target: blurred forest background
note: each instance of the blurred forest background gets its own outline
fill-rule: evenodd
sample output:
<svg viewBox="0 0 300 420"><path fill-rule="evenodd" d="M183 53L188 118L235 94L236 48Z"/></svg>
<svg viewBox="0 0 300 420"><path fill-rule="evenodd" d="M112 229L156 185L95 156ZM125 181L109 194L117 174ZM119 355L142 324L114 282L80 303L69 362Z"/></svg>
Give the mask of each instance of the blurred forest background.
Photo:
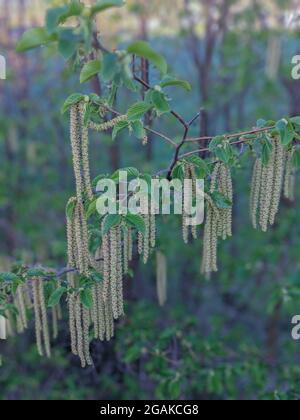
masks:
<svg viewBox="0 0 300 420"><path fill-rule="evenodd" d="M70 356L67 324L62 325L52 358L46 361L39 358L35 348L33 328L24 335L0 344L3 361L0 371L0 399L284 399L300 399L300 343L291 339L291 318L300 312L300 223L300 196L298 188L295 203L284 202L276 225L267 235L253 230L248 217L249 187L252 163L245 159L235 171L234 237L220 247L220 271L207 282L200 274L201 240L184 247L178 219L170 218L159 226L159 243L168 260L168 301L163 309L157 304L154 259L146 266L137 266L127 286L127 316L118 325L116 338L111 343L91 345L95 367L82 370L77 359ZM300 82L291 79L292 57L299 53L300 34L295 21L291 24L290 15L297 10L297 1L273 0L127 0L127 7L102 14L98 24L106 43L113 47L140 38L149 40L171 63L173 73L192 82L192 93L177 93L174 97L175 108L188 118L204 107L200 125L193 128L195 136L254 127L258 118L275 120L285 115L300 115ZM65 204L74 189L68 133L68 118L59 112L67 95L83 89L59 56L47 48L21 55L15 53L16 42L27 27L43 25L46 7L65 3L58 0L0 0L0 53L7 58L8 79L0 82L0 271L8 271L15 260L57 267L64 266L66 257L65 222ZM167 166L170 158L169 148L154 137L147 147L124 137L112 144L109 137L94 135L92 142L92 174L111 172L116 168L131 166L150 172ZM178 134L170 118L168 130L175 138ZM214 15L216 6L220 8L220 17L216 22ZM205 3L209 11L205 17L202 12ZM124 95L119 102L128 100Z"/></svg>

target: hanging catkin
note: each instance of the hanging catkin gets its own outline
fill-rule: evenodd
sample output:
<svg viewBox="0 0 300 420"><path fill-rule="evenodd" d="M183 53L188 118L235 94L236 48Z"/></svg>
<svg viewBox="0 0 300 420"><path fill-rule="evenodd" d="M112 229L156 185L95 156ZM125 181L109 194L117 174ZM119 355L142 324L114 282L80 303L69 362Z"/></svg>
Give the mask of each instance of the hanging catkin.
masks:
<svg viewBox="0 0 300 420"><path fill-rule="evenodd" d="M111 291L112 305L113 315L114 319L118 319L119 315L118 298L118 273L117 269L118 263L118 247L117 232L117 228L113 227L110 231L110 285Z"/></svg>
<svg viewBox="0 0 300 420"><path fill-rule="evenodd" d="M72 291L68 296L69 321L69 326L71 342L71 348L72 352L74 355L78 355L77 342L76 320L76 297L74 292ZM69 288L74 289L75 287L75 277L74 272L69 272L67 275L67 279Z"/></svg>
<svg viewBox="0 0 300 420"><path fill-rule="evenodd" d="M124 310L123 289L123 256L122 237L121 226L118 226L117 229L117 283L118 305L118 317L120 317L124 315Z"/></svg>
<svg viewBox="0 0 300 420"><path fill-rule="evenodd" d="M37 277L32 279L32 283L34 304L35 326L36 338L37 348L40 355L43 356L44 352L47 357L51 357L50 340L48 322L46 306L45 302L44 289L43 281Z"/></svg>
<svg viewBox="0 0 300 420"><path fill-rule="evenodd" d="M253 172L251 185L250 204L250 213L253 227L256 229L257 227L257 214L259 206L260 190L261 186L262 168L262 160L259 158L255 160L255 163L253 168Z"/></svg>
<svg viewBox="0 0 300 420"><path fill-rule="evenodd" d="M157 293L158 301L160 306L164 306L165 303L167 299L167 261L165 256L162 252L158 251L156 253L156 277Z"/></svg>
<svg viewBox="0 0 300 420"><path fill-rule="evenodd" d="M263 163L261 159L257 159L254 165L251 187L250 202L250 211L253 227L257 228L257 219L263 232L267 231L269 225L273 225L278 212L281 195L284 171L285 153L283 147L279 138L274 138L271 140L272 148L269 159L267 163Z"/></svg>
<svg viewBox="0 0 300 420"><path fill-rule="evenodd" d="M218 235L218 227L220 219L218 210L215 207L212 202L207 200L206 217L204 230L203 245L203 252L201 272L209 277L210 273L218 271L217 264L217 257Z"/></svg>
<svg viewBox="0 0 300 420"><path fill-rule="evenodd" d="M33 278L32 281L33 298L34 310L35 326L35 330L37 349L40 356L44 356L42 341L42 323L40 309L39 283L38 285L39 279L37 278Z"/></svg>
<svg viewBox="0 0 300 420"><path fill-rule="evenodd" d="M75 317L76 323L77 345L77 352L78 356L80 359L82 368L86 367L85 348L84 337L82 321L82 305L80 300L80 296L76 296L75 301Z"/></svg>
<svg viewBox="0 0 300 420"><path fill-rule="evenodd" d="M295 150L291 149L287 151L286 156L285 168L284 181L284 197L290 201L294 201L295 197L295 170L293 164L293 155L294 151Z"/></svg>
<svg viewBox="0 0 300 420"><path fill-rule="evenodd" d="M103 261L103 298L105 302L108 298L108 295L110 283L110 234L106 234L102 236L102 241Z"/></svg>
<svg viewBox="0 0 300 420"><path fill-rule="evenodd" d="M17 320L17 332L19 333L23 333L25 329L29 328L28 327L27 315L26 311L25 298L24 300L25 289L24 285L19 285L16 292L15 300L15 304L18 311Z"/></svg>
<svg viewBox="0 0 300 420"><path fill-rule="evenodd" d="M150 216L151 215L147 214L143 216L143 217L145 225L145 232L143 236L143 261L146 265L149 259L150 251Z"/></svg>
<svg viewBox="0 0 300 420"><path fill-rule="evenodd" d="M130 228L128 228L128 260L130 263L133 259L133 246L132 229Z"/></svg>
<svg viewBox="0 0 300 420"><path fill-rule="evenodd" d="M88 129L84 123L84 113L82 104L77 104L71 107L70 116L70 135L73 159L73 163L76 185L76 195L79 202L83 199L83 194L86 194L89 200L92 200L93 195L90 176L88 144Z"/></svg>
<svg viewBox="0 0 300 420"><path fill-rule="evenodd" d="M42 323L42 332L44 341L45 353L47 357L51 357L50 340L47 312L45 300L44 290L44 286L43 282L40 278L38 281L39 293L39 298L41 315Z"/></svg>

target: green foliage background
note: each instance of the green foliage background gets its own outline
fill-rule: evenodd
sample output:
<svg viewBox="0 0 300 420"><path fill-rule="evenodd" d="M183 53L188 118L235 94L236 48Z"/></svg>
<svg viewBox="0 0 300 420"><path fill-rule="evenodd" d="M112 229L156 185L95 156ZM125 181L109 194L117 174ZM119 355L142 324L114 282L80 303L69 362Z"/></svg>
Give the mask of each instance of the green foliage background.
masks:
<svg viewBox="0 0 300 420"><path fill-rule="evenodd" d="M267 235L253 230L249 222L248 207L252 161L247 153L235 170L234 237L220 246L220 271L208 281L200 276L201 240L186 247L182 242L179 221L175 218L162 219L159 226L159 245L168 257L168 302L164 308L157 307L154 257L147 266L137 265L133 278L128 279L126 318L119 323L115 340L108 344L92 343L92 350L95 366L84 371L80 369L78 361L70 355L67 324L63 322L52 360L42 360L37 356L32 329L24 335L1 344L0 352L3 356L0 371L0 399L269 399L300 399L300 343L291 339L291 318L299 312L300 298L298 282L300 271L299 255L300 239L299 215L300 197L297 189L295 203L283 202L276 225ZM79 86L78 71L75 77L51 48L30 52L24 57L12 52L15 45L5 45L8 51L9 77L5 83L1 80L0 151L2 157L0 171L1 271L8 271L11 260L21 260L29 263L42 262L52 267L65 266L65 203L74 190L68 132L68 117L60 115L60 109L66 97L76 91L91 91L90 85ZM235 18L246 29L227 31L224 44L217 45L210 71L209 100L205 105L210 113L210 135L252 127L259 118L276 120L284 115L300 115L300 110L295 108L299 81L290 86L291 57L297 53L300 33L280 27L257 29L255 23L260 11L250 6ZM147 173L167 167L170 160L170 149L156 138L152 140L151 160L140 142L123 133L113 145L109 136L95 134L92 139L92 174L113 172L118 167L134 166ZM170 90L173 106L187 118L194 115L201 105L197 72L188 46L189 32L178 28L174 35L154 35L150 43L166 56L174 74L192 83L191 93ZM266 52L269 40L278 36L282 39L281 66L275 79L270 81L265 72ZM117 28L108 40L113 45L126 43L122 27L124 12L118 11L107 15ZM168 115L159 125L177 139L179 129ZM119 108L126 110L131 97L124 91L119 99ZM130 4L129 18L140 20L140 12ZM199 127L195 126L191 135L198 135ZM281 6L288 9L290 1ZM178 17L183 12L178 5Z"/></svg>

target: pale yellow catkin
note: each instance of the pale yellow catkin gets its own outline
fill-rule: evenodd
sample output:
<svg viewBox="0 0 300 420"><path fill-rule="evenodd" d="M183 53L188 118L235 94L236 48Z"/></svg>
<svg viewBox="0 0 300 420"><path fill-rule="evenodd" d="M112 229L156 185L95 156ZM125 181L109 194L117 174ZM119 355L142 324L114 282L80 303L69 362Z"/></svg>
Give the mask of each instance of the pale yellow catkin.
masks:
<svg viewBox="0 0 300 420"><path fill-rule="evenodd" d="M217 264L217 258L218 236L218 227L220 219L219 212L209 195L205 193L206 203L206 214L204 230L203 245L203 253L202 260L201 273L209 277L212 272L218 271Z"/></svg>
<svg viewBox="0 0 300 420"><path fill-rule="evenodd" d="M273 185L272 197L271 202L270 211L269 222L271 226L275 223L275 219L278 212L282 193L283 180L284 176L285 152L280 139L276 137L273 142L273 146L275 150L274 168Z"/></svg>
<svg viewBox="0 0 300 420"><path fill-rule="evenodd" d="M166 302L167 298L167 261L165 256L162 252L158 251L156 253L156 278L157 294L159 305L163 307Z"/></svg>
<svg viewBox="0 0 300 420"><path fill-rule="evenodd" d="M115 125L119 123L127 120L127 115L121 115L111 120L100 124L92 122L89 123L89 128L98 132L107 131L115 127Z"/></svg>
<svg viewBox="0 0 300 420"><path fill-rule="evenodd" d="M128 259L130 263L133 259L133 246L132 229L130 228L128 228Z"/></svg>
<svg viewBox="0 0 300 420"><path fill-rule="evenodd" d="M68 299L69 321L69 327L71 342L71 350L74 355L78 355L77 344L76 318L76 297L74 292L73 291L68 295ZM69 288L74 289L75 287L75 277L74 272L71 272L67 273L67 279Z"/></svg>
<svg viewBox="0 0 300 420"><path fill-rule="evenodd" d="M19 285L16 292L15 300L15 304L18 311L17 322L17 329L18 333L23 333L28 327L27 315L24 297L24 287L23 285Z"/></svg>
<svg viewBox="0 0 300 420"><path fill-rule="evenodd" d="M123 242L123 270L125 275L128 274L129 268L129 240L128 229L126 228L123 232L122 238Z"/></svg>
<svg viewBox="0 0 300 420"><path fill-rule="evenodd" d="M89 309L82 305L82 314L83 334L83 348L85 360L87 365L90 366L93 364L90 353L90 341L89 337L90 317L90 313Z"/></svg>
<svg viewBox="0 0 300 420"><path fill-rule="evenodd" d="M54 340L57 339L58 335L58 318L57 309L56 307L52 307L51 311L52 317L52 335Z"/></svg>
<svg viewBox="0 0 300 420"><path fill-rule="evenodd" d="M260 205L259 222L261 228L263 232L266 232L268 228L268 222L269 224L271 205L272 201L275 170L275 164L276 150L274 142L269 160L267 164L263 166L262 172L261 187Z"/></svg>
<svg viewBox="0 0 300 420"><path fill-rule="evenodd" d="M226 199L232 203L233 199L233 191L231 174L230 170L228 166L222 163L219 167L219 178L218 182L219 186L219 190ZM220 220L218 229L219 231L219 237L220 235L224 241L228 237L232 237L232 204L230 207L225 209L221 209L219 213L220 213Z"/></svg>
<svg viewBox="0 0 300 420"><path fill-rule="evenodd" d="M76 245L78 261L77 262L76 267L81 274L88 276L89 274L90 256L88 246L88 231L83 204L79 201L77 201L75 209L75 217L74 221L75 229Z"/></svg>
<svg viewBox="0 0 300 420"><path fill-rule="evenodd" d="M37 349L40 356L43 356L44 354L42 342L42 323L40 309L40 298L38 278L33 278L32 281L33 301L34 307L35 329L35 330Z"/></svg>
<svg viewBox="0 0 300 420"><path fill-rule="evenodd" d="M259 159L256 159L254 164L251 184L250 205L250 213L252 224L255 229L257 228L257 215L259 207L260 191L261 186L262 168L262 161L259 157Z"/></svg>
<svg viewBox="0 0 300 420"><path fill-rule="evenodd" d="M99 323L100 323L99 318L99 309L100 303L98 297L98 291L97 284L95 284L92 288L93 305L92 308L92 319L94 327L94 338L97 339L99 338L99 328L100 330Z"/></svg>
<svg viewBox="0 0 300 420"><path fill-rule="evenodd" d="M122 317L124 314L124 307L123 286L123 272L124 274L123 267L123 248L126 244L122 244L122 230L121 226L118 226L117 229L117 282L118 304L118 317Z"/></svg>
<svg viewBox="0 0 300 420"><path fill-rule="evenodd" d="M197 187L196 182L197 184L197 179L196 172L195 168L193 164L189 164L189 172L190 178L192 181L193 196L194 198L196 197ZM195 240L198 238L197 225L192 225L191 227L191 231L193 239Z"/></svg>
<svg viewBox="0 0 300 420"><path fill-rule="evenodd" d="M43 282L40 278L38 281L39 293L40 303L40 307L42 322L42 331L46 356L49 358L51 357L50 336L49 331L48 320L44 291L44 286Z"/></svg>
<svg viewBox="0 0 300 420"><path fill-rule="evenodd" d="M70 112L70 136L72 151L74 172L75 176L76 186L76 195L78 200L81 200L83 195L84 187L82 179L81 156L81 148L80 141L81 143L80 134L79 109L79 105L77 104L72 106Z"/></svg>
<svg viewBox="0 0 300 420"><path fill-rule="evenodd" d="M143 237L143 261L146 265L149 259L150 251L150 218L149 214L145 214L143 218L144 218L145 228L145 233Z"/></svg>
<svg viewBox="0 0 300 420"><path fill-rule="evenodd" d="M110 281L110 234L106 234L102 236L103 266L103 298L105 302L108 298L108 296Z"/></svg>
<svg viewBox="0 0 300 420"><path fill-rule="evenodd" d="M294 201L295 197L295 170L293 164L293 155L294 151L295 150L291 149L287 151L286 156L285 166L284 183L284 197L290 201Z"/></svg>
<svg viewBox="0 0 300 420"><path fill-rule="evenodd" d="M79 114L81 133L81 146L82 164L83 184L84 182L85 191L90 202L93 198L93 193L91 183L90 167L89 160L89 140L88 127L84 123L84 108L82 102L79 106Z"/></svg>
<svg viewBox="0 0 300 420"><path fill-rule="evenodd" d="M75 305L75 316L76 322L77 344L77 351L79 359L80 359L82 368L85 368L87 363L86 361L85 354L85 350L84 346L85 346L83 333L82 316L82 305L80 300L80 296L76 296Z"/></svg>
<svg viewBox="0 0 300 420"><path fill-rule="evenodd" d="M117 228L113 227L110 231L110 283L111 291L112 307L114 320L119 318L118 295L118 274L117 270L118 260L118 249L117 232Z"/></svg>

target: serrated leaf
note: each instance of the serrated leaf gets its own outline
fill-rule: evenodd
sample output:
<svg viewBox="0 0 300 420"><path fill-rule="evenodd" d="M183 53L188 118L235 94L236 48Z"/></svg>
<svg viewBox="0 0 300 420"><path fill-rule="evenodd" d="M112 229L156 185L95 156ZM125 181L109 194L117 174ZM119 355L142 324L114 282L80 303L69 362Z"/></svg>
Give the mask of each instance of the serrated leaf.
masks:
<svg viewBox="0 0 300 420"><path fill-rule="evenodd" d="M41 27L30 29L23 34L16 47L16 51L20 53L40 46L45 45L56 40L57 39L56 35L49 35L45 29Z"/></svg>
<svg viewBox="0 0 300 420"><path fill-rule="evenodd" d="M288 146L294 139L296 135L295 131L294 130L293 125L289 122L287 126L286 127L282 140L282 143L284 146Z"/></svg>
<svg viewBox="0 0 300 420"><path fill-rule="evenodd" d="M152 95L152 100L155 107L158 112L159 110L159 113L165 113L170 111L170 105L166 98L164 93L156 90L153 90Z"/></svg>
<svg viewBox="0 0 300 420"><path fill-rule="evenodd" d="M172 178L174 179L178 179L182 181L184 180L184 168L182 163L180 161L175 167L173 170L172 174Z"/></svg>
<svg viewBox="0 0 300 420"><path fill-rule="evenodd" d="M204 177L203 178L209 173L209 168L207 164L204 159L203 159L198 156L191 156L187 158L188 161L192 163L195 167L199 169L200 173L200 177Z"/></svg>
<svg viewBox="0 0 300 420"><path fill-rule="evenodd" d="M283 142L284 140L285 134L287 127L288 122L287 121L286 119L280 119L276 124L276 129L278 130L281 137L281 141Z"/></svg>
<svg viewBox="0 0 300 420"><path fill-rule="evenodd" d="M61 287L57 289L56 289L51 295L48 302L48 306L51 307L57 306L59 304L62 297L65 292L66 294L67 289L65 287Z"/></svg>
<svg viewBox="0 0 300 420"><path fill-rule="evenodd" d="M86 218L89 219L95 212L96 214L97 208L97 199L93 199L95 200L91 201L88 207L88 209L86 213Z"/></svg>
<svg viewBox="0 0 300 420"><path fill-rule="evenodd" d="M99 0L97 1L96 1L95 5L92 6L91 11L91 16L93 16L98 13L102 12L110 8L118 7L119 8L125 5L125 1L123 0Z"/></svg>
<svg viewBox="0 0 300 420"><path fill-rule="evenodd" d="M133 122L140 120L143 116L143 115L149 111L152 107L149 103L145 102L139 102L137 103L136 103L129 108L127 113L128 121Z"/></svg>
<svg viewBox="0 0 300 420"><path fill-rule="evenodd" d="M114 126L112 134L112 140L115 140L118 134L122 131L127 128L129 128L129 124L128 121L120 121Z"/></svg>
<svg viewBox="0 0 300 420"><path fill-rule="evenodd" d="M300 126L300 116L296 117L292 117L290 120L292 123L298 126Z"/></svg>
<svg viewBox="0 0 300 420"><path fill-rule="evenodd" d="M179 80L171 77L167 77L163 79L163 80L160 84L160 85L162 88L169 87L179 87L187 91L191 91L192 89L191 84L187 81L183 80Z"/></svg>
<svg viewBox="0 0 300 420"><path fill-rule="evenodd" d="M80 300L83 305L88 309L91 309L93 306L93 299L92 292L91 290L86 288L82 292L81 290L80 296Z"/></svg>
<svg viewBox="0 0 300 420"><path fill-rule="evenodd" d="M129 214L125 216L125 219L126 223L132 227L136 228L138 231L144 234L145 232L146 227L145 224L143 217L142 217L139 215L137 215Z"/></svg>
<svg viewBox="0 0 300 420"><path fill-rule="evenodd" d="M262 144L262 161L263 165L267 165L269 162L269 161L273 147L272 143L271 142L268 138L265 138Z"/></svg>
<svg viewBox="0 0 300 420"><path fill-rule="evenodd" d="M256 124L256 125L258 128L262 128L266 127L267 123L267 121L263 119L259 119Z"/></svg>
<svg viewBox="0 0 300 420"><path fill-rule="evenodd" d="M232 205L231 201L229 200L222 194L218 191L214 191L211 195L212 198L218 209L227 209L231 207Z"/></svg>
<svg viewBox="0 0 300 420"><path fill-rule="evenodd" d="M118 62L118 58L116 54L112 53L105 53L103 57L102 68L101 72L103 80L106 82L109 82L113 80L116 74L119 70Z"/></svg>
<svg viewBox="0 0 300 420"><path fill-rule="evenodd" d="M152 63L159 69L162 74L166 74L167 72L168 66L166 61L164 57L155 51L147 42L143 41L139 41L132 43L127 49L128 53L137 55L138 56L142 57L148 60Z"/></svg>
<svg viewBox="0 0 300 420"><path fill-rule="evenodd" d="M95 76L100 72L101 68L101 61L99 60L92 60L85 64L81 71L80 76L80 83L84 83L86 82Z"/></svg>
<svg viewBox="0 0 300 420"><path fill-rule="evenodd" d="M77 42L79 38L78 36L74 35L74 33L72 29L66 28L60 28L58 32L58 50L61 55L67 60L68 60L75 54L77 47Z"/></svg>
<svg viewBox="0 0 300 420"><path fill-rule="evenodd" d="M300 151L299 149L295 149L293 153L292 160L294 168L299 169L300 167Z"/></svg>
<svg viewBox="0 0 300 420"><path fill-rule="evenodd" d="M134 136L138 139L142 139L146 136L146 132L143 125L142 121L136 121L132 123L131 126Z"/></svg>
<svg viewBox="0 0 300 420"><path fill-rule="evenodd" d="M68 7L66 11L59 16L58 20L58 24L62 24L66 22L67 20L68 19L72 17L79 17L84 9L84 5L79 1L81 0L71 0L71 2Z"/></svg>
<svg viewBox="0 0 300 420"><path fill-rule="evenodd" d="M74 212L76 205L76 201L72 201L68 203L66 207L66 216L70 221L73 218Z"/></svg>
<svg viewBox="0 0 300 420"><path fill-rule="evenodd" d="M9 272L4 272L0 273L0 281L11 282L19 280L19 278L16 274Z"/></svg>
<svg viewBox="0 0 300 420"><path fill-rule="evenodd" d="M47 10L46 19L46 28L49 33L52 33L57 28L59 20L59 17L68 10L68 7L67 6L63 6L61 7L51 8Z"/></svg>
<svg viewBox="0 0 300 420"><path fill-rule="evenodd" d="M122 168L115 171L111 177L112 180L117 182L119 179L119 175L120 171L125 172L126 172L128 177L132 177L136 178L139 177L140 173L138 169L133 167L128 167L126 168Z"/></svg>
<svg viewBox="0 0 300 420"><path fill-rule="evenodd" d="M84 96L82 94L78 93L74 93L68 97L64 103L61 111L63 114L69 110L72 106L77 104L83 100L84 98Z"/></svg>
<svg viewBox="0 0 300 420"><path fill-rule="evenodd" d="M118 215L109 214L105 216L102 227L102 235L106 235L112 228L120 224L122 217L119 215Z"/></svg>

